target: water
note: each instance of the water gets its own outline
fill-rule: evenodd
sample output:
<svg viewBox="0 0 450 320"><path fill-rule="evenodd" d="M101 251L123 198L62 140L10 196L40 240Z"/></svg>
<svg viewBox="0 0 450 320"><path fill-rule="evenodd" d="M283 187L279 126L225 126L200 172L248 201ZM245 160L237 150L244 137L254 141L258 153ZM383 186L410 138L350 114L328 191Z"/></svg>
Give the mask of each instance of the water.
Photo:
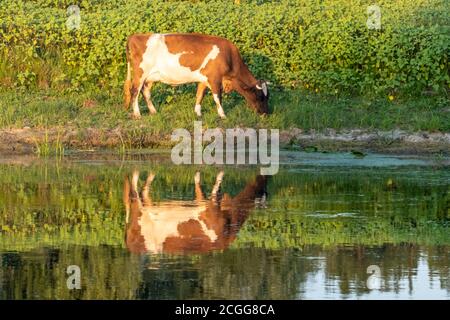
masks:
<svg viewBox="0 0 450 320"><path fill-rule="evenodd" d="M257 167L238 167L172 166L165 156L149 154L120 159L105 155L73 155L61 161L26 158L1 159L0 167L0 299L392 299L450 299L450 173L448 160L374 155L356 159L352 154L307 154L290 152L282 155L280 172L272 177L261 177ZM67 266L80 266L81 290L67 288ZM380 272L375 274L368 273L368 267Z"/></svg>

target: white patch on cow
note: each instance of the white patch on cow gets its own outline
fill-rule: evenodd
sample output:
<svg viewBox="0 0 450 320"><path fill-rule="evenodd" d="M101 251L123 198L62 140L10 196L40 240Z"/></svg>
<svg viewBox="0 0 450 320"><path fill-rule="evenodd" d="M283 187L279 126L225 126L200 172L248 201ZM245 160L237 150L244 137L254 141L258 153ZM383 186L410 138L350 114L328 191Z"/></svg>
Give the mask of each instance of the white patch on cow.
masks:
<svg viewBox="0 0 450 320"><path fill-rule="evenodd" d="M220 52L219 48L215 45L214 44L212 49L205 58L202 64L198 70L205 68L209 61L213 60L217 57Z"/></svg>
<svg viewBox="0 0 450 320"><path fill-rule="evenodd" d="M211 194L214 196L216 196L218 192L222 182L223 181L224 173L222 170L217 176L216 179L216 181L213 187Z"/></svg>
<svg viewBox="0 0 450 320"><path fill-rule="evenodd" d="M213 229L209 229L201 219L200 214L206 210L206 204L194 207L189 202L177 201L172 201L167 203L162 203L158 205L140 208L144 214L140 217L138 222L141 227L141 234L143 235L146 249L147 250L152 253L157 253L162 252L165 241L170 237L179 237L180 235L178 229L179 225L190 220L194 220L200 223L203 232L212 242L216 241L218 237Z"/></svg>
<svg viewBox="0 0 450 320"><path fill-rule="evenodd" d="M181 55L193 52L183 52L175 54L170 53L165 42L165 35L159 34L153 34L148 38L146 47L140 67L144 71L141 80L142 83L147 80L156 82L157 81L172 85L196 82L207 82L207 77L200 72L209 62L217 57L220 51L218 47L215 44L204 60L199 69L193 71L189 68L181 65L179 61Z"/></svg>

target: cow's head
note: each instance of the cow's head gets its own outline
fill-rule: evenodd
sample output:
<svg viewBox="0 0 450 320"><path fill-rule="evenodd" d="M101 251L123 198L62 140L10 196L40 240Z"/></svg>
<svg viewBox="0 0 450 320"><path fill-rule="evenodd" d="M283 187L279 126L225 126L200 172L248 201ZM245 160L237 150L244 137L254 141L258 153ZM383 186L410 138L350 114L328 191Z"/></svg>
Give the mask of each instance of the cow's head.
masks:
<svg viewBox="0 0 450 320"><path fill-rule="evenodd" d="M258 80L256 86L252 89L254 93L254 101L251 102L253 106L259 114L268 114L269 112L269 105L268 107L269 96L268 85L266 81L262 80Z"/></svg>

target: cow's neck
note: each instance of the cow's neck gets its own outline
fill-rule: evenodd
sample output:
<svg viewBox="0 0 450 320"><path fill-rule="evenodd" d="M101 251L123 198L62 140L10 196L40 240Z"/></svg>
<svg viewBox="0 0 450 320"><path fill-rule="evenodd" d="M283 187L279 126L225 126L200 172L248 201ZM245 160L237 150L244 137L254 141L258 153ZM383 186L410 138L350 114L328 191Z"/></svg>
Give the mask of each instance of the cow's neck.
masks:
<svg viewBox="0 0 450 320"><path fill-rule="evenodd" d="M257 80L250 71L247 66L243 63L242 64L240 70L238 79L240 80L242 88L245 90L249 90L257 85Z"/></svg>
<svg viewBox="0 0 450 320"><path fill-rule="evenodd" d="M239 76L233 82L233 88L238 92L252 105L256 103L255 99L254 86L256 88L257 80L249 70L245 64L242 64L240 69Z"/></svg>

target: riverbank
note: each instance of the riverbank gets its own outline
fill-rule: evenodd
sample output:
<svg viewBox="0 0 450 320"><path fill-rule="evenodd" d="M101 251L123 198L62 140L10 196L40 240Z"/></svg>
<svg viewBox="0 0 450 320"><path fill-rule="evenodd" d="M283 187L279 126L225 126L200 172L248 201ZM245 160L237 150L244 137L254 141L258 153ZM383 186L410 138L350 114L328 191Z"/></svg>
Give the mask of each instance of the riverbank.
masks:
<svg viewBox="0 0 450 320"><path fill-rule="evenodd" d="M280 130L280 142L283 149L292 150L331 152L356 150L360 152L376 152L398 154L450 154L450 104L446 97L425 94L419 97L353 97L318 93L305 90L273 90L271 92L271 115L262 118L248 108L240 96L233 94L224 96L224 107L228 118L224 121L217 116L213 101L209 94L204 98L202 122L204 128L275 128ZM153 99L159 114L150 116L141 100L142 119L132 120L128 111L121 106L121 91L76 93L48 91L27 92L7 90L0 93L0 153L5 154L37 154L42 155L61 154L69 150L97 150L108 149L123 153L138 149L159 148L170 148L173 144L170 138L172 131L177 128L192 130L196 118L192 105L195 100L195 87L185 86L174 88L161 85L155 87Z"/></svg>
<svg viewBox="0 0 450 320"><path fill-rule="evenodd" d="M280 135L280 144L282 149L312 152L374 152L390 154L433 154L450 155L450 133L431 133L427 132L411 133L399 130L387 131L372 131L356 129L337 132L332 128L321 132L310 131L306 132L301 129L296 128L288 130L281 130ZM38 129L34 128L0 130L0 153L4 155L22 155L26 154L51 155L66 151L97 151L107 149L122 153L126 153L132 150L147 148L169 148L173 143L170 139L170 135L155 136L150 134L144 134L140 136L133 136L125 130L118 128L107 130L92 128L81 129L69 128Z"/></svg>

